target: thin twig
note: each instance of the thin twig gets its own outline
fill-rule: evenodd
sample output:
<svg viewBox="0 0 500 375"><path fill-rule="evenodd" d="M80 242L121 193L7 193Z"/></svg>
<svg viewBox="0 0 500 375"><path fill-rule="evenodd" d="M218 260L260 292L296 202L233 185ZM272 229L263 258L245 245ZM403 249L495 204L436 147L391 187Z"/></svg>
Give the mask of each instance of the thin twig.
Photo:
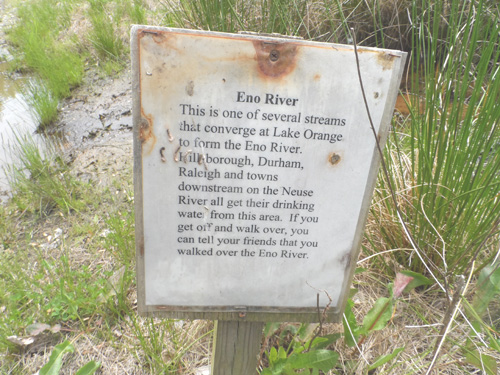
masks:
<svg viewBox="0 0 500 375"><path fill-rule="evenodd" d="M396 196L395 191L392 185L387 166L385 162L384 156L371 115L369 108L361 74L356 38L353 27L351 31L353 38L353 42L358 76L363 99L365 106L371 129L373 133L377 149L380 156L380 160L383 171L388 184L389 189L398 217L398 218L409 241L413 247L417 255L422 262L424 266L437 284L446 294L447 292L446 288L442 285L424 260L423 257L423 253L417 244L403 218Z"/></svg>
<svg viewBox="0 0 500 375"><path fill-rule="evenodd" d="M376 256L381 255L385 253L388 253L400 251L412 251L413 249L398 248L396 249L391 249L383 251L376 253L364 258L357 261L357 265L359 265L364 262Z"/></svg>
<svg viewBox="0 0 500 375"><path fill-rule="evenodd" d="M462 291L464 290L465 282L464 276L460 275L456 283L456 286L451 304L448 308L443 321L443 326L440 333L439 340L436 344L431 362L425 374L426 375L430 374L439 355L440 351L453 322L459 306L461 299Z"/></svg>
<svg viewBox="0 0 500 375"><path fill-rule="evenodd" d="M320 295L321 294L317 293L317 309L319 325L318 326L316 332L310 341L308 348L305 352L309 352L312 346L313 341L319 336L322 330L323 320L321 315L320 306Z"/></svg>
<svg viewBox="0 0 500 375"><path fill-rule="evenodd" d="M424 197L428 194L426 193L422 196L421 203L421 209L425 219L426 219L428 223L435 232L440 239L443 244L443 249L441 254L436 250L437 253L440 257L443 262L444 270L444 274L446 275L448 270L448 266L446 260L446 244L443 238L440 233L428 217L425 211L425 208L423 203L424 201Z"/></svg>
<svg viewBox="0 0 500 375"><path fill-rule="evenodd" d="M328 299L328 302L323 310L322 314L320 308L320 295L321 294L317 293L317 309L319 325L318 325L316 333L310 341L308 348L306 352L310 351L313 341L320 335L322 331L323 325L327 318L327 314L333 300L329 294L326 290L321 290L314 288L315 289L325 293ZM313 288L307 281L306 283L307 285Z"/></svg>

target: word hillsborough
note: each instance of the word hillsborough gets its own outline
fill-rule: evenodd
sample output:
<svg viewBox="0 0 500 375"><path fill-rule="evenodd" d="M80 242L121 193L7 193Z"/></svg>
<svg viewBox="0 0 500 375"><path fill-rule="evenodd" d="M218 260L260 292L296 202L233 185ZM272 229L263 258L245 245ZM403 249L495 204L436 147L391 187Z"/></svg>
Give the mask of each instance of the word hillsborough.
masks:
<svg viewBox="0 0 500 375"><path fill-rule="evenodd" d="M142 313L187 314L191 316L209 318L221 313L301 313L301 320L317 320L318 294L320 306L330 306L329 314L338 317L346 301L378 168L379 156L361 92L353 47L291 39L138 26L132 28L136 229L139 309ZM385 141L406 56L400 51L359 48L360 68L370 111L381 145ZM261 316L262 320L281 320L276 316Z"/></svg>

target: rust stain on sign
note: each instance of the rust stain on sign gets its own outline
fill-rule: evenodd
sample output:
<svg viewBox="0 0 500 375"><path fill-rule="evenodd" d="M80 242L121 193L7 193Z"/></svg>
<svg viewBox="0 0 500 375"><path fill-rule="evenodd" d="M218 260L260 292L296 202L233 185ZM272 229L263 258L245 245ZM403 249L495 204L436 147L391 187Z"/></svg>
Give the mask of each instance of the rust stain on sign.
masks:
<svg viewBox="0 0 500 375"><path fill-rule="evenodd" d="M169 142L172 143L175 139L175 138L171 133L168 127L167 128L166 130Z"/></svg>
<svg viewBox="0 0 500 375"><path fill-rule="evenodd" d="M328 157L328 161L331 165L335 165L339 163L341 160L341 156L338 154L334 152L331 152Z"/></svg>
<svg viewBox="0 0 500 375"><path fill-rule="evenodd" d="M179 145L176 149L173 156L174 156L174 161L177 162L180 160L179 157L179 153L181 149L181 145Z"/></svg>
<svg viewBox="0 0 500 375"><path fill-rule="evenodd" d="M381 65L383 70L392 69L394 60L396 56L388 53L383 52L379 52L377 55L377 62Z"/></svg>
<svg viewBox="0 0 500 375"><path fill-rule="evenodd" d="M277 78L288 75L295 69L298 50L298 46L291 43L272 43L264 41L252 41L255 49L259 72L267 77Z"/></svg>
<svg viewBox="0 0 500 375"><path fill-rule="evenodd" d="M142 117L140 121L139 136L142 146L144 152L146 145L149 149L144 153L148 156L152 151L156 142L156 137L153 131L153 120L152 115L147 115L141 110Z"/></svg>
<svg viewBox="0 0 500 375"><path fill-rule="evenodd" d="M188 161L188 157L192 152L191 148L190 150L188 150L185 154L183 160L185 164L186 162L186 165Z"/></svg>
<svg viewBox="0 0 500 375"><path fill-rule="evenodd" d="M153 41L157 44L161 45L165 45L174 50L178 52L182 51L174 45L176 44L171 42L175 39L175 35L172 33L166 33L160 30L156 31L147 30L143 30L138 34L138 38L140 42L140 39L147 36L152 37Z"/></svg>

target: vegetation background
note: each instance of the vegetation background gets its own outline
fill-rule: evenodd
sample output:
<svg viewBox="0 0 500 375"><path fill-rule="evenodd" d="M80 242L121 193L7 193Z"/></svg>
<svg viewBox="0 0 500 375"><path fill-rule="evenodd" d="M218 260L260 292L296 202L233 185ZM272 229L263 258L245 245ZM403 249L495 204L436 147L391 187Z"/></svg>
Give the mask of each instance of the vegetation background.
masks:
<svg viewBox="0 0 500 375"><path fill-rule="evenodd" d="M499 257L500 189L500 7L497 0L252 0L166 0L156 3L140 0L12 0L6 4L17 14L18 23L7 32L15 59L11 68L31 76L25 95L38 120L40 132L53 133L62 104L69 97L79 97L79 88L90 74L118 77L128 73L128 33L133 23L233 32L243 30L299 36L313 40L408 50L409 60L384 156L386 172L381 171L367 226L353 292L341 325L267 324L258 369L264 374L410 374L414 373L497 374L500 357L500 261ZM13 198L0 207L0 373L13 374L81 373L127 374L202 374L208 364L212 331L211 322L144 319L136 315L135 296L133 185L131 162L109 171L108 179L78 176L63 146L52 135L43 148L29 136L20 134L13 152L19 162L9 168Z"/></svg>

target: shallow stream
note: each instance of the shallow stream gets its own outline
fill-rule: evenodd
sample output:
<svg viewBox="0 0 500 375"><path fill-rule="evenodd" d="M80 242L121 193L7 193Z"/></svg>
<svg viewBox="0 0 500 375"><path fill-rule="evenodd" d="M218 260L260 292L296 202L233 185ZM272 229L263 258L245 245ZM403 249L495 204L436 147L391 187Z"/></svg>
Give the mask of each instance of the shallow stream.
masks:
<svg viewBox="0 0 500 375"><path fill-rule="evenodd" d="M7 178L5 172L5 168L12 163L12 148L16 143L16 137L21 136L27 133L34 134L36 127L35 121L31 114L22 94L23 88L28 79L19 74L11 72L9 67L12 57L8 50L5 35L5 29L9 27L14 21L13 15L6 11L4 1L0 0L0 200L4 199L9 189Z"/></svg>

